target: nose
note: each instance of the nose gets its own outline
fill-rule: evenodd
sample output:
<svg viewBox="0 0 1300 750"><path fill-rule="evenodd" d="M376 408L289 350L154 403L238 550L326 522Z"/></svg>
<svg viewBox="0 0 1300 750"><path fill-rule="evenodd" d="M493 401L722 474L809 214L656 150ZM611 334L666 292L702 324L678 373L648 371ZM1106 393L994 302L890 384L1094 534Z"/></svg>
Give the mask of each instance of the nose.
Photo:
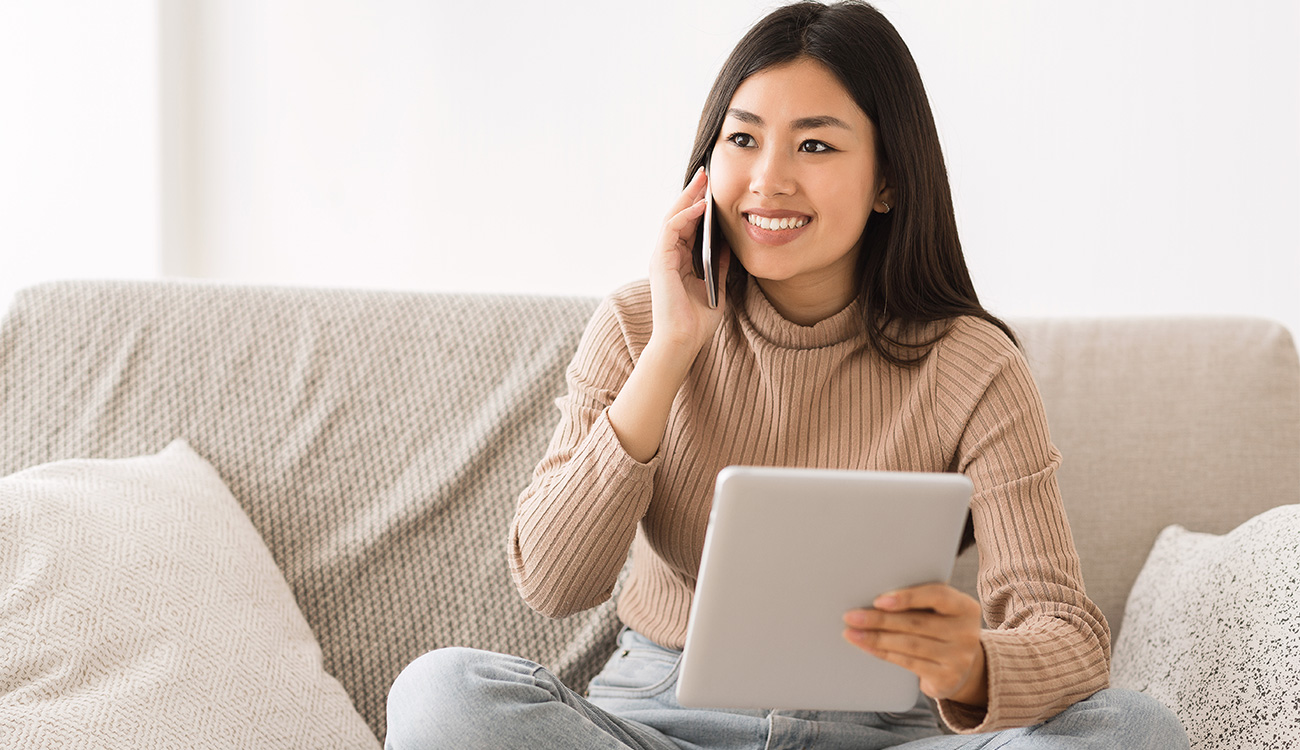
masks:
<svg viewBox="0 0 1300 750"><path fill-rule="evenodd" d="M769 196L792 195L796 189L796 181L794 176L792 155L787 153L782 149L769 148L764 150L758 159L753 162L750 178L750 190L756 195Z"/></svg>

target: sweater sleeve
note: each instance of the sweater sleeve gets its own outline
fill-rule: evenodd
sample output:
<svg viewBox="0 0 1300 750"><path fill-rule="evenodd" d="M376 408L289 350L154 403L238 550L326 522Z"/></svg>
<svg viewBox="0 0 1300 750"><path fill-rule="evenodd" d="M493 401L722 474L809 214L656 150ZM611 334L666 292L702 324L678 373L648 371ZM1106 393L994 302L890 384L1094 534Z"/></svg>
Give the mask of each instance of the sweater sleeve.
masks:
<svg viewBox="0 0 1300 750"><path fill-rule="evenodd" d="M510 529L509 550L511 576L525 601L536 610L551 617L562 617L596 606L610 597L639 523L650 502L653 474L659 458L641 464L625 452L605 412L627 379L650 331L648 288L640 295L634 287L604 301L591 319L566 374L567 393L557 401L561 417L547 451L520 497Z"/></svg>
<svg viewBox="0 0 1300 750"><path fill-rule="evenodd" d="M936 408L945 444L956 444L957 468L971 479L975 489L971 507L979 558L978 588L986 628L980 636L986 657L989 698L987 709L939 700L941 717L955 732L976 733L1030 725L1049 719L1076 702L1107 686L1109 680L1110 632L1104 616L1085 593L1080 564L1055 478L1061 456L1051 442L1041 399L1023 356L1001 332L981 322L964 321L938 345L939 369L936 379Z"/></svg>

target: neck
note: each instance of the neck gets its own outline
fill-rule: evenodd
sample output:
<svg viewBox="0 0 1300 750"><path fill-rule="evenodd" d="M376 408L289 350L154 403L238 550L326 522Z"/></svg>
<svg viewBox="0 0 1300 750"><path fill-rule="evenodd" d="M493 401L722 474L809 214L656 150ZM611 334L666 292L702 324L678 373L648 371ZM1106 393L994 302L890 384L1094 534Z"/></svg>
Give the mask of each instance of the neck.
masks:
<svg viewBox="0 0 1300 750"><path fill-rule="evenodd" d="M772 306L783 318L798 325L812 326L835 315L854 302L857 293L850 284L822 284L802 285L792 282L755 279L761 290Z"/></svg>

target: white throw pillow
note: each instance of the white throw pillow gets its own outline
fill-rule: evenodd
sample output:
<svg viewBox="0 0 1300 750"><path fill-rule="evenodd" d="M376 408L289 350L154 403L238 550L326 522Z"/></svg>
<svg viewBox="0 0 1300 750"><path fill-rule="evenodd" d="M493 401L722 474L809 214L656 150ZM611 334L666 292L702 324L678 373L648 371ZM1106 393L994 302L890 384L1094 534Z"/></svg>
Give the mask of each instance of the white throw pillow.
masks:
<svg viewBox="0 0 1300 750"><path fill-rule="evenodd" d="M43 465L0 479L0 748L377 748L379 744L338 682L324 671L320 649L285 580L258 533L213 468L179 440L156 455L122 460L71 460Z"/></svg>
<svg viewBox="0 0 1300 750"><path fill-rule="evenodd" d="M1267 748L1300 747L1300 606L1300 505L1285 505L1267 511L1223 536L1192 532L1174 525L1161 532L1131 591L1112 665L1112 685L1145 692L1173 709L1185 725L1193 748Z"/></svg>

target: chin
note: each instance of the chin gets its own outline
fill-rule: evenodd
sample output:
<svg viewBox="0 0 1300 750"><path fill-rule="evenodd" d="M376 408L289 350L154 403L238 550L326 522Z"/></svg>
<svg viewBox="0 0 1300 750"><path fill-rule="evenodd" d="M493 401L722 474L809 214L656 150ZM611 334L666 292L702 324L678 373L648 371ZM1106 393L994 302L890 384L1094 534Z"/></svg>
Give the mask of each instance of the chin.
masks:
<svg viewBox="0 0 1300 750"><path fill-rule="evenodd" d="M796 275L797 271L779 259L769 258L764 258L762 253L745 252L735 255L749 276L762 280L773 281L786 281Z"/></svg>
<svg viewBox="0 0 1300 750"><path fill-rule="evenodd" d="M760 282L783 283L792 279L796 275L792 273L776 271L766 271L761 268L758 272L752 271L746 265L746 269L749 273L749 276L753 279Z"/></svg>

